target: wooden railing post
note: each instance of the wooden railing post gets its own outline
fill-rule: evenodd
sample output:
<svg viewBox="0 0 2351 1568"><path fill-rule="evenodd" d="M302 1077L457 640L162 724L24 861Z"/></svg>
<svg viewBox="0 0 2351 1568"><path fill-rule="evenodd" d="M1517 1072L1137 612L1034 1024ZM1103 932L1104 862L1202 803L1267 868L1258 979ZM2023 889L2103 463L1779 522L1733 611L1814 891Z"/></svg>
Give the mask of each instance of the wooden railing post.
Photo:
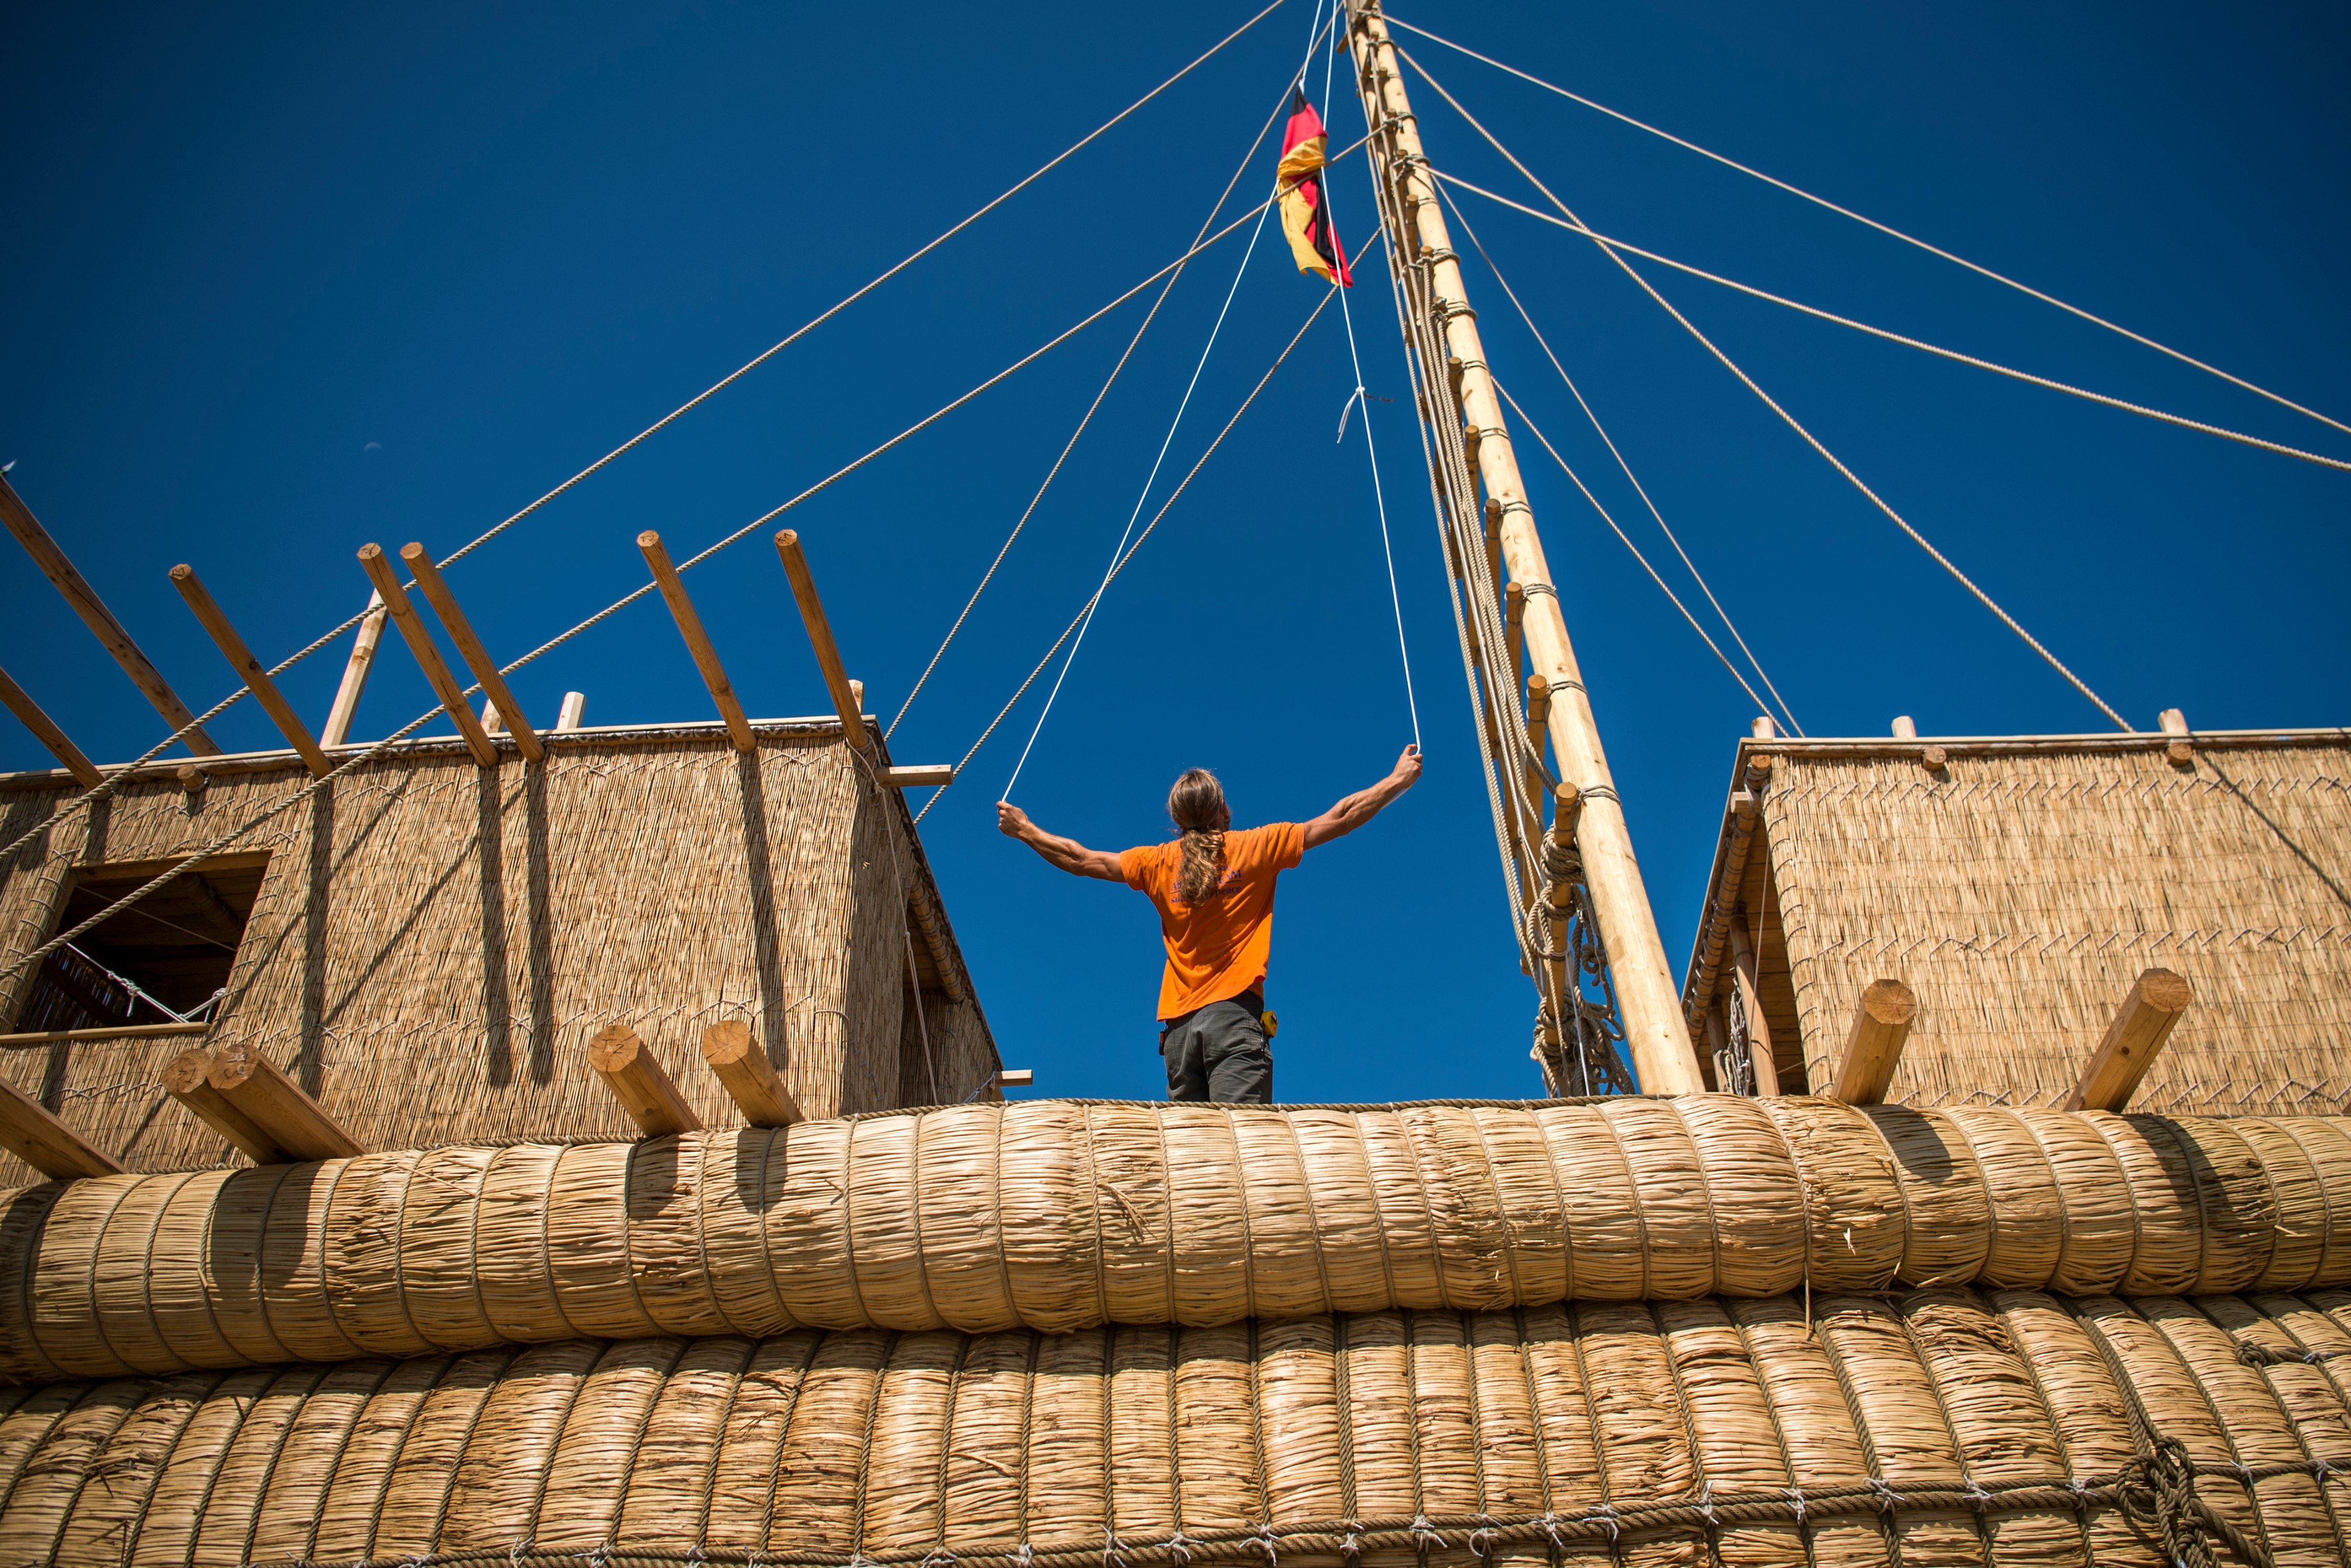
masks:
<svg viewBox="0 0 2351 1568"><path fill-rule="evenodd" d="M323 777L333 770L330 762L204 585L192 567L183 562L172 568L168 576L235 673L316 777Z"/></svg>
<svg viewBox="0 0 2351 1568"><path fill-rule="evenodd" d="M0 476L0 518L122 670L174 732L190 726L195 717L6 481ZM222 749L201 727L189 731L184 742L196 756L221 756Z"/></svg>
<svg viewBox="0 0 2351 1568"><path fill-rule="evenodd" d="M589 1063L611 1091L645 1135L656 1136L700 1130L703 1124L657 1060L632 1029L617 1023L599 1032L589 1044Z"/></svg>
<svg viewBox="0 0 2351 1568"><path fill-rule="evenodd" d="M871 749L872 742L865 730L859 695L853 693L796 531L785 528L775 536L776 548L789 579L827 688L843 725L847 739L852 749L862 754Z"/></svg>
<svg viewBox="0 0 2351 1568"><path fill-rule="evenodd" d="M2164 967L2151 967L2141 973L2117 1009L2064 1109L2120 1112L2126 1104L2193 998L2192 989L2186 978Z"/></svg>
<svg viewBox="0 0 2351 1568"><path fill-rule="evenodd" d="M727 728L733 745L738 752L748 753L755 749L755 737L716 652L656 530L646 530L637 535L637 543L705 684Z"/></svg>
<svg viewBox="0 0 2351 1568"><path fill-rule="evenodd" d="M304 1091L252 1045L238 1044L222 1047L212 1053L205 1082L270 1143L295 1160L317 1160L357 1156L368 1151Z"/></svg>
<svg viewBox="0 0 2351 1568"><path fill-rule="evenodd" d="M802 1120L804 1115L747 1024L739 1020L725 1020L707 1027L700 1044L704 1057L750 1126L768 1128L786 1126Z"/></svg>
<svg viewBox="0 0 2351 1568"><path fill-rule="evenodd" d="M56 1181L120 1174L122 1168L117 1162L79 1137L35 1100L0 1078L0 1145L34 1168Z"/></svg>
<svg viewBox="0 0 2351 1568"><path fill-rule="evenodd" d="M0 706L5 706L51 752L84 789L95 789L104 780L101 772L7 673L0 669Z"/></svg>
<svg viewBox="0 0 2351 1568"><path fill-rule="evenodd" d="M507 732L511 734L527 762L543 760L543 747L500 672L422 543L412 542L402 547L401 555L487 698L496 706Z"/></svg>
<svg viewBox="0 0 2351 1568"><path fill-rule="evenodd" d="M1883 978L1869 983L1859 1000L1830 1096L1852 1106L1881 1103L1896 1067L1899 1055L1917 1010L1915 994L1899 979Z"/></svg>
<svg viewBox="0 0 2351 1568"><path fill-rule="evenodd" d="M380 547L371 542L359 550L358 559L422 670L477 763L484 768L496 768L499 756L462 692Z"/></svg>
<svg viewBox="0 0 2351 1568"><path fill-rule="evenodd" d="M346 742L389 616L380 594L371 591L368 608L364 612L320 738L322 746L338 747Z"/></svg>

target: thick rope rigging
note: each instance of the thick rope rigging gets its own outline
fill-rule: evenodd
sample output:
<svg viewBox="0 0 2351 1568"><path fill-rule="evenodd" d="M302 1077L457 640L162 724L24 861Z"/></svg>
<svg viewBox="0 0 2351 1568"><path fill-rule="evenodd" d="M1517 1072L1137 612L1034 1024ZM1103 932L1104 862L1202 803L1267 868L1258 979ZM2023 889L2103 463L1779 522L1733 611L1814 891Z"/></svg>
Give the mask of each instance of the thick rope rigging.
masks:
<svg viewBox="0 0 2351 1568"><path fill-rule="evenodd" d="M1330 302L1327 292L1303 323L1148 524L1113 564L1104 580L956 766L960 774L1058 654L1063 643L1074 635L1108 588L1148 538L1301 340ZM944 786L931 795L914 819L917 824L945 792Z"/></svg>
<svg viewBox="0 0 2351 1568"><path fill-rule="evenodd" d="M1270 4L1195 58L1059 154L946 230L691 400L442 559L443 570L514 526L716 394L946 243L1135 113L1244 35L1286 1L1271 0ZM103 781L0 849L0 863L37 836L62 824L72 811L111 795L147 764L224 713L249 693L243 685ZM273 679L356 628L369 612L362 610L266 671ZM415 587L413 578L402 586Z"/></svg>
<svg viewBox="0 0 2351 1568"><path fill-rule="evenodd" d="M681 574L753 533L1004 381L1134 298L1183 264L1257 218L1270 200L1241 216L1019 360L778 506L678 563ZM0 973L0 984L9 981L64 945L189 872L316 792L416 732L444 711L436 704L412 722L360 751L327 774L203 847L196 853L94 914L79 925L8 963ZM505 674L525 666L656 591L650 581L500 669ZM467 699L481 692L477 682L462 692Z"/></svg>
<svg viewBox="0 0 2351 1568"><path fill-rule="evenodd" d="M1165 281L1144 319L1120 356L1030 500L884 732L885 740L893 735L1003 562L1123 371L1184 272L1180 264ZM1281 115L1284 99L1279 99L1194 239L1196 244L1207 233L1266 137Z"/></svg>
<svg viewBox="0 0 2351 1568"><path fill-rule="evenodd" d="M1437 187L1446 205L1516 310L1520 318L1539 345L1635 490L1714 610L1716 614L1779 706L1780 713L1795 734L1801 737L1804 732L1770 677L1673 530L1666 522L1646 487L1634 472L1573 378L1565 370L1558 356L1496 264L1484 248L1473 227L1441 183ZM1641 563L1685 616L1739 682L1749 696L1766 713L1771 712L1771 706L1762 702L1740 674L1722 654L1721 651L1665 584L1605 510L1601 508L1603 515ZM1543 444L1581 489L1584 488L1582 480L1573 474L1555 448L1544 437ZM1432 169L1441 182L1442 174ZM1514 409L1519 408L1513 398L1511 404ZM1521 419L1525 417L1523 410L1520 410Z"/></svg>
<svg viewBox="0 0 2351 1568"><path fill-rule="evenodd" d="M2351 434L2351 425L1994 270L1655 126L1404 21L1384 11L1383 18L1389 26L1412 33L1698 154L1979 275L2335 429Z"/></svg>
<svg viewBox="0 0 2351 1568"><path fill-rule="evenodd" d="M1442 309L1432 290L1428 259L1409 255L1407 215L1390 177L1393 161L1386 148L1375 141L1370 172L1373 200L1387 241L1391 296L1408 379L1416 388L1420 436L1441 556L1447 561L1447 583L1511 931L1538 996L1537 1050L1550 1089L1564 1092L1570 1082L1563 1057L1572 1051L1583 1087L1630 1087L1613 1051L1586 1039L1577 980L1556 986L1535 925L1534 894L1550 881L1541 810L1521 788L1520 775L1528 772L1556 784L1530 737L1518 695L1518 674L1500 620L1500 590L1488 559L1483 520L1458 422L1437 418L1436 411L1454 407ZM1365 106L1375 131L1386 126L1374 105ZM1525 585L1528 591L1556 592L1546 583ZM1510 670L1507 696L1499 672ZM1562 1060L1554 1070L1551 1041Z"/></svg>
<svg viewBox="0 0 2351 1568"><path fill-rule="evenodd" d="M1616 536L1759 709L1770 712L1770 705L1766 704L1622 528L1613 516L1497 377L1494 382L1496 390Z"/></svg>
<svg viewBox="0 0 2351 1568"><path fill-rule="evenodd" d="M1347 405L1343 406L1338 439L1343 441L1347 408L1363 403L1364 440L1389 585L1414 746L1422 750L1422 738L1393 552L1393 547L1361 361L1345 287L1339 292L1354 384ZM1326 53L1326 78L1320 113L1325 127L1329 124L1331 90L1339 43L1339 33L1334 26ZM1325 181L1322 187L1325 210L1333 233L1337 232L1335 206L1331 201L1332 183Z"/></svg>
<svg viewBox="0 0 2351 1568"><path fill-rule="evenodd" d="M1591 238L1647 295L1905 534L2123 731L2134 734L2133 727L1918 531L1664 297L1609 241L1585 232ZM1564 216L1582 228L1582 220L1399 45L1395 51L1441 97Z"/></svg>
<svg viewBox="0 0 2351 1568"><path fill-rule="evenodd" d="M2351 472L2351 462L2315 453L2144 405L1946 348L1823 309L1701 268L1548 214L1441 171L1436 176L1443 182L1602 245L1792 311L1939 358L2136 415L2339 471Z"/></svg>
<svg viewBox="0 0 2351 1568"><path fill-rule="evenodd" d="M1000 797L1008 800L1082 647L1100 601L1123 561L1129 541L1224 325L1262 233L1265 215L1272 210L1270 204L1260 209L1257 224L1173 417L1144 480L1101 584L1079 618L1073 641Z"/></svg>

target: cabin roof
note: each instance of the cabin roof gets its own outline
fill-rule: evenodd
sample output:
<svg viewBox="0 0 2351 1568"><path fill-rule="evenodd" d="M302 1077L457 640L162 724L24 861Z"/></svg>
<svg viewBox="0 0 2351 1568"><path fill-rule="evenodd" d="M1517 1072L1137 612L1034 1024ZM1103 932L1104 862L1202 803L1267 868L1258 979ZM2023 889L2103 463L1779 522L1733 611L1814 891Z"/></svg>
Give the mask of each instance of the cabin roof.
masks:
<svg viewBox="0 0 2351 1568"><path fill-rule="evenodd" d="M2197 998L2133 1103L2140 1109L2234 1113L2351 1110L2351 729L2333 727L2170 734L1743 739L1739 745L1683 995L1695 1034L1735 987L1731 926L1750 943L1758 1000L1784 1090L1826 1087L1863 988L1881 977L1910 985L1920 1007L1889 1096L1917 1103L2060 1103L2139 973L2160 966L2189 978Z"/></svg>

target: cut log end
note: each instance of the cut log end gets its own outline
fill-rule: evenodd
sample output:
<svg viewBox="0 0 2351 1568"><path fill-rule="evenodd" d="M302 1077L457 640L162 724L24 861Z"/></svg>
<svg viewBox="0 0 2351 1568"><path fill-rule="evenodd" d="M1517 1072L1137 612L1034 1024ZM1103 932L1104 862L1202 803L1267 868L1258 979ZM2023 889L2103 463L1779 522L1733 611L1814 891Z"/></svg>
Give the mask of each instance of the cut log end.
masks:
<svg viewBox="0 0 2351 1568"><path fill-rule="evenodd" d="M729 1066L746 1060L755 1049L756 1043L750 1026L740 1020L726 1020L710 1026L704 1033L702 1050L706 1061L714 1067Z"/></svg>
<svg viewBox="0 0 2351 1568"><path fill-rule="evenodd" d="M1862 1007L1872 1019L1888 1026L1907 1025L1915 1019L1917 1009L1917 998L1911 988L1898 979L1880 979L1871 983L1864 992Z"/></svg>
<svg viewBox="0 0 2351 1568"><path fill-rule="evenodd" d="M2157 967L2144 972L2138 983L2139 996L2149 1006L2168 1013L2182 1013L2193 1001L2193 992L2189 982L2177 973L2166 968Z"/></svg>

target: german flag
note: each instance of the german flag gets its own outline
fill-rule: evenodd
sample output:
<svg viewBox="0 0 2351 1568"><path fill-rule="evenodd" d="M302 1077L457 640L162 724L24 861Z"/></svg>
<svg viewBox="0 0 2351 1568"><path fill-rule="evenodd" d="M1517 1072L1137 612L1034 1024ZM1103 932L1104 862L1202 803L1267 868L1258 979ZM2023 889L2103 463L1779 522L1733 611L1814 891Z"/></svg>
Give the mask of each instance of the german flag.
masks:
<svg viewBox="0 0 2351 1568"><path fill-rule="evenodd" d="M1342 248L1331 224L1321 173L1326 162L1327 137L1324 126L1300 88L1295 87L1278 173L1283 229L1301 273L1313 273L1344 287L1352 287L1352 277Z"/></svg>

